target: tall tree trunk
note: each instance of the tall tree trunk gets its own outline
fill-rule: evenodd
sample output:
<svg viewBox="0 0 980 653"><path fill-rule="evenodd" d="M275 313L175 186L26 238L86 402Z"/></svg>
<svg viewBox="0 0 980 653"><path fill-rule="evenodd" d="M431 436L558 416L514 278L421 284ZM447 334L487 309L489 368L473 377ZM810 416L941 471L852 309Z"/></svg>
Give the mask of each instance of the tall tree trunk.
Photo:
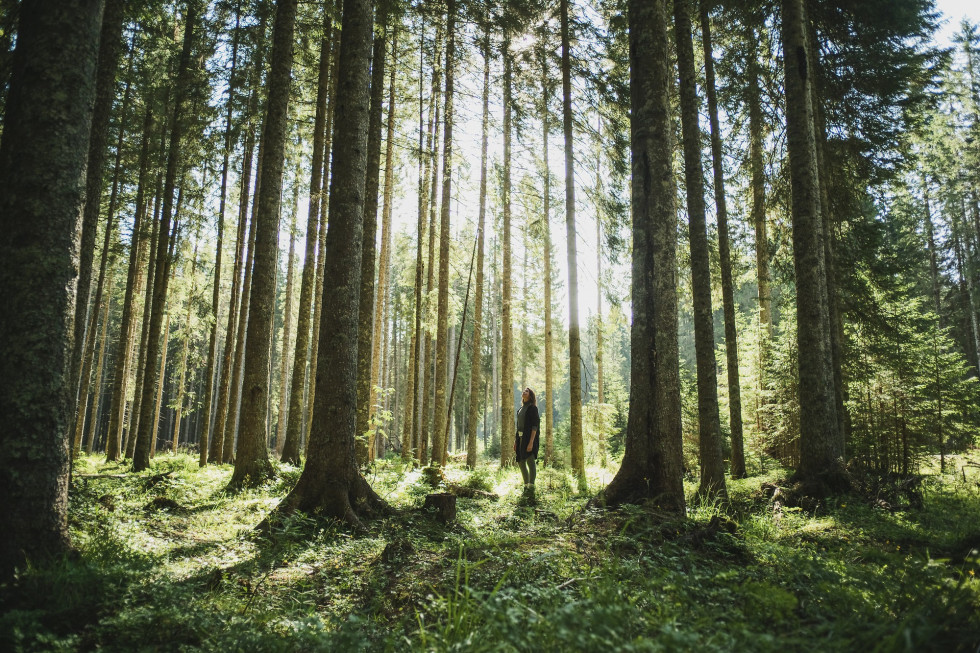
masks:
<svg viewBox="0 0 980 653"><path fill-rule="evenodd" d="M553 464L555 459L554 448L554 351L552 301L552 244L550 226L551 178L549 154L550 115L549 111L551 88L548 82L548 68L546 58L542 55L542 124L544 173L543 196L544 266L544 289L543 293L545 329L545 464Z"/></svg>
<svg viewBox="0 0 980 653"><path fill-rule="evenodd" d="M189 0L186 8L184 37L177 76L170 128L170 139L162 203L162 210L155 264L156 269L151 313L143 319L149 319L148 343L144 355L146 359L145 379L154 379L157 375L160 363L158 359L161 324L170 276L169 237L174 200L173 196L180 162L180 142L182 137L184 103L190 79L190 60L193 41L194 25L197 19L197 0ZM140 421L133 458L133 470L139 472L149 467L151 440L155 433L155 424L150 424L153 407L152 400L152 383L144 383L140 411Z"/></svg>
<svg viewBox="0 0 980 653"><path fill-rule="evenodd" d="M85 446L86 454L92 455L97 437L99 422L98 408L101 402L103 373L108 332L108 326L112 301L112 289L114 278L114 270L110 270L107 282L107 290L105 300L105 307L103 315L98 358L93 385L93 405L92 410L93 416Z"/></svg>
<svg viewBox="0 0 980 653"><path fill-rule="evenodd" d="M123 304L118 351L115 361L106 448L107 461L118 460L123 439L127 389L132 358L133 338L135 331L135 302L141 291L139 287L142 277L141 262L146 249L146 238L143 233L145 227L146 201L145 197L149 163L149 150L153 124L151 109L147 106L144 116L134 219L130 247L127 281Z"/></svg>
<svg viewBox="0 0 980 653"><path fill-rule="evenodd" d="M563 99L563 124L565 155L565 198L567 253L569 282L569 367L571 464L581 486L585 485L585 469L582 421L582 399L580 337L578 305L577 256L575 213L573 129L569 24L569 0L560 0L562 45L561 64Z"/></svg>
<svg viewBox="0 0 980 653"><path fill-rule="evenodd" d="M490 72L490 62L489 27L485 27L481 43L481 47L484 65L483 72L479 207L478 217L476 279L474 298L474 311L471 356L470 400L468 410L467 455L466 465L474 470L477 463L477 444L478 410L482 372L482 340L483 312L484 260L487 190L487 172Z"/></svg>
<svg viewBox="0 0 980 653"><path fill-rule="evenodd" d="M391 288L390 278L391 260L391 223L394 182L394 154L396 91L397 48L398 26L396 21L393 26L391 39L392 59L389 76L388 115L386 135L385 169L383 195L381 249L379 259L378 297L383 293L390 298ZM376 344L380 341L385 320L382 309L382 301L377 301L375 308L371 374L372 378L369 407L369 423L373 424L373 420L377 407L377 386L381 385L380 365L383 358L381 348ZM386 300L383 305L390 306L390 302ZM397 427L392 432L397 433ZM397 352L397 345L393 351Z"/></svg>
<svg viewBox="0 0 980 653"><path fill-rule="evenodd" d="M513 381L512 271L511 218L511 185L513 78L513 59L510 49L510 31L505 31L502 56L504 65L503 90L503 136L502 227L502 256L501 277L502 283L501 306L501 359L499 385L501 406L500 453L501 468L513 464L514 458L513 448L516 428Z"/></svg>
<svg viewBox="0 0 980 653"><path fill-rule="evenodd" d="M160 358L159 372L156 386L156 398L155 396L149 455L151 459L155 456L160 427L160 418L162 407L169 347L171 323L169 312L169 298L164 311L163 319L165 326L162 341L162 351Z"/></svg>
<svg viewBox="0 0 980 653"><path fill-rule="evenodd" d="M217 234L212 301L213 321L210 332L207 365L205 376L205 392L202 408L204 420L199 438L199 466L205 466L208 460L212 413L212 406L214 402L215 375L217 371L217 349L220 318L220 291L223 254L224 224L227 194L227 184L230 158L232 147L232 123L234 99L237 89L237 59L240 35L241 1L236 6L236 19L232 37L231 67L229 77L228 97L226 103L225 125L219 206L217 216ZM229 323L233 320L229 312Z"/></svg>
<svg viewBox="0 0 980 653"><path fill-rule="evenodd" d="M83 181L95 93L94 79L103 1L24 1L20 8L20 20L0 143L0 234L0 343L0 413L9 421L0 432L0 529L0 581L13 582L15 570L29 559L33 563L60 556L70 549L67 519L69 444L65 436L72 414L71 358L78 254L78 218L84 199Z"/></svg>
<svg viewBox="0 0 980 653"><path fill-rule="evenodd" d="M95 340L87 337L87 332L96 329L95 323L89 327L89 297L96 241L97 224L100 211L104 181L103 176L110 119L116 94L115 83L122 43L122 32L127 3L123 0L103 0L104 10L98 44L98 56L95 74L95 98L91 120L91 135L88 146L88 159L85 174L85 195L81 229L81 245L77 297L81 299L76 303L74 333L75 348L72 354L71 384L73 414L78 412L76 404L86 403L79 382L84 377L81 369L83 352L82 343ZM94 312L98 314L100 303L96 299ZM77 453L77 444L72 453Z"/></svg>
<svg viewBox="0 0 980 653"><path fill-rule="evenodd" d="M267 446L268 441L267 428L270 365L269 344L275 305L275 279L277 267L280 207L292 62L293 36L298 0L278 0L273 33L273 44L267 81L268 91L266 114L262 137L262 156L259 166L261 172L257 187L257 212L252 216L256 229L243 374L243 396L239 442L230 487L258 486L273 473Z"/></svg>
<svg viewBox="0 0 980 653"><path fill-rule="evenodd" d="M705 66L705 83L711 134L711 145L714 179L714 194L718 227L719 256L720 260L729 398L729 410L731 441L731 474L733 478L740 479L746 476L744 451L738 352L733 285L732 260L728 227L721 134L718 114L710 27L709 0L699 0L703 55Z"/></svg>
<svg viewBox="0 0 980 653"><path fill-rule="evenodd" d="M323 150L327 119L327 98L330 85L332 34L330 12L324 11L323 32L320 44L320 56L313 133L313 150L311 166L310 191L306 229L304 263L300 287L299 306L286 431L284 443L281 448L281 461L296 465L300 460L300 438L305 416L304 389L306 385L311 333L311 317L317 261L318 230L321 202L321 189L324 164Z"/></svg>
<svg viewBox="0 0 980 653"><path fill-rule="evenodd" d="M819 187L815 146L815 128L809 87L812 82L812 69L808 62L802 0L782 0L782 37L784 57L788 153L790 160L794 254L797 295L798 352L801 423L801 456L797 474L817 494L846 489L849 485L844 467L844 449L838 431L828 300L823 222L819 210Z"/></svg>
<svg viewBox="0 0 980 653"><path fill-rule="evenodd" d="M383 508L384 504L359 473L355 456L357 339L364 190L367 168L367 134L369 107L369 69L372 40L372 13L370 0L345 0L344 5L337 99L327 243L331 256L326 260L322 321L319 337L324 346L319 349L317 392L307 461L299 481L270 517L270 521L296 510L342 519L355 526L359 521L357 514Z"/></svg>
<svg viewBox="0 0 980 653"><path fill-rule="evenodd" d="M356 450L358 462L363 465L369 462L372 438L368 433L370 426L372 383L371 373L372 349L378 344L374 340L375 273L376 261L377 223L382 121L386 56L386 29L387 17L383 10L379 10L376 21L382 32L374 39L371 72L370 104L367 148L367 176L365 184L363 241L362 248L358 340Z"/></svg>
<svg viewBox="0 0 980 653"><path fill-rule="evenodd" d="M448 403L449 358L448 339L450 229L450 217L452 194L452 177L454 98L455 18L456 7L455 0L447 0L447 13L445 63L446 78L444 99L445 105L444 120L441 211L439 269L437 302L435 398L432 463L445 466L447 457L451 407Z"/></svg>
<svg viewBox="0 0 980 653"><path fill-rule="evenodd" d="M280 374L280 392L276 431L276 452L281 455L285 442L286 419L289 399L288 373L289 369L290 333L292 329L292 303L294 280L296 227L298 212L300 166L297 162L294 178L294 183L291 216L289 249L288 253L284 308L284 317L282 333L282 350Z"/></svg>
<svg viewBox="0 0 980 653"><path fill-rule="evenodd" d="M628 10L630 53L633 256L630 403L623 463L615 478L604 491L604 500L611 505L653 498L663 510L683 515L685 510L681 426L677 312L675 180L672 163L673 142L669 93L671 68L669 52L666 0L630 0Z"/></svg>

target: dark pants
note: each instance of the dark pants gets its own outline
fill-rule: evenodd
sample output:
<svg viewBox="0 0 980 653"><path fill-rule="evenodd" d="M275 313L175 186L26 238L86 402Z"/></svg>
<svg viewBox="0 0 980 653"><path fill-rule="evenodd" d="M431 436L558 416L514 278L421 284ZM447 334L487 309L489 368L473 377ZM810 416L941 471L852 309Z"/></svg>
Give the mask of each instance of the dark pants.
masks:
<svg viewBox="0 0 980 653"><path fill-rule="evenodd" d="M528 457L518 461L518 464L524 480L524 484L533 486L535 482L536 470L536 459L532 456Z"/></svg>

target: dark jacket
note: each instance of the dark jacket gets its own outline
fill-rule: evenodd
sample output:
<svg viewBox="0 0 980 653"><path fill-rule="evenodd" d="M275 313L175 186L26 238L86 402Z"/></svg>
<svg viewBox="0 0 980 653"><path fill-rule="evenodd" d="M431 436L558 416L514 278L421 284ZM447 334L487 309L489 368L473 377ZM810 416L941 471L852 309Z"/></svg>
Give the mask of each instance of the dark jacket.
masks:
<svg viewBox="0 0 980 653"><path fill-rule="evenodd" d="M515 450L517 462L528 458L536 458L538 452L541 433L540 432L540 419L538 409L534 404L529 405L525 416L524 429L515 440ZM529 442L532 431L536 431L531 453L527 451L527 446Z"/></svg>

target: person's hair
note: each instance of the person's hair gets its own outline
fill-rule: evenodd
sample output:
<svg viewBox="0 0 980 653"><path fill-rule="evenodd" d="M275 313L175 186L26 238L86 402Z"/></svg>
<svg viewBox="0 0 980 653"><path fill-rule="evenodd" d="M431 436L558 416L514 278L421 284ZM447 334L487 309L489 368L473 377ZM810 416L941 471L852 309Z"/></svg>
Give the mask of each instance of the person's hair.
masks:
<svg viewBox="0 0 980 653"><path fill-rule="evenodd" d="M525 389L529 394L529 404L537 406L536 405L536 397L534 392L530 387L526 387Z"/></svg>

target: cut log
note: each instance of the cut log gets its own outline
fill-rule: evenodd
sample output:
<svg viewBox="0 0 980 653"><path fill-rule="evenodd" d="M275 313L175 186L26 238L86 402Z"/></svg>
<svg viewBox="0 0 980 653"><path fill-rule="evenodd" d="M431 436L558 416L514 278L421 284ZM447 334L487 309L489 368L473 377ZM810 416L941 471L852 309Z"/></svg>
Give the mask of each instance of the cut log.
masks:
<svg viewBox="0 0 980 653"><path fill-rule="evenodd" d="M448 524L456 521L456 496L449 493L436 493L427 495L424 504L424 509L428 510L432 509L436 511L436 517L441 523Z"/></svg>

